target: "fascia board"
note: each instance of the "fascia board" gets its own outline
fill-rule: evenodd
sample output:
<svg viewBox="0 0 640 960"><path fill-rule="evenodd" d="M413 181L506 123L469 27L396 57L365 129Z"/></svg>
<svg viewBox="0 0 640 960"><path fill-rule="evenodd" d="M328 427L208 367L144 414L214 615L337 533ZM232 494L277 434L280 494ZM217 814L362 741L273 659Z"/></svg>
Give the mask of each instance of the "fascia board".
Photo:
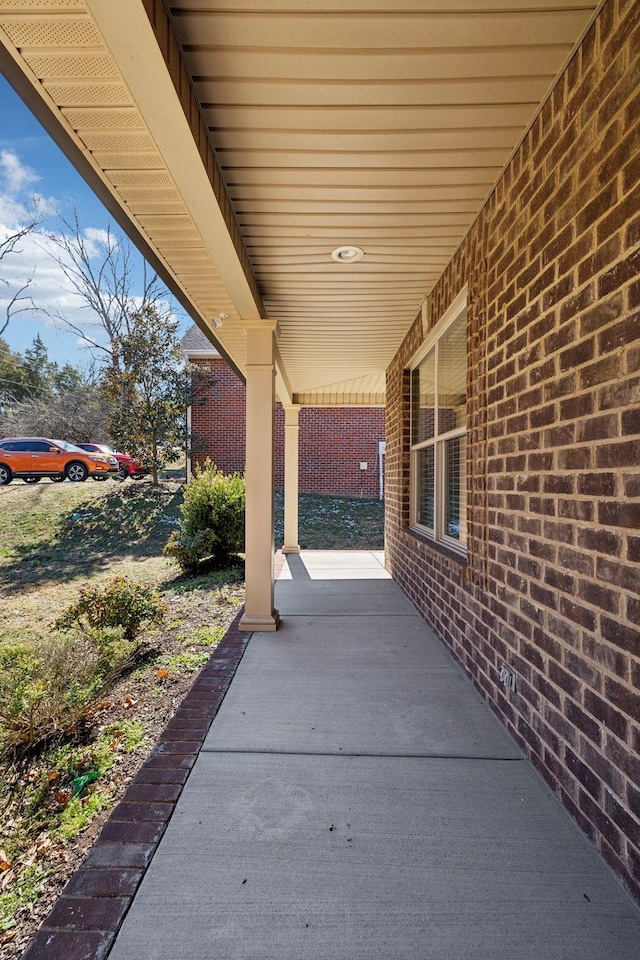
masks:
<svg viewBox="0 0 640 960"><path fill-rule="evenodd" d="M147 15L142 0L87 0L87 6L150 132L216 266L219 275L240 316L245 319L259 319L260 314L204 165Z"/></svg>

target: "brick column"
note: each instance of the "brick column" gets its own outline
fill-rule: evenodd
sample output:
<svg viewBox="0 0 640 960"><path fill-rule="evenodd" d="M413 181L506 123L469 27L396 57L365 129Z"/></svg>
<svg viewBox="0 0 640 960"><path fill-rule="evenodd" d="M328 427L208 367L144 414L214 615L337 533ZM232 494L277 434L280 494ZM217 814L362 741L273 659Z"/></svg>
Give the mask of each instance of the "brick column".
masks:
<svg viewBox="0 0 640 960"><path fill-rule="evenodd" d="M275 322L260 320L243 322L247 338L246 390L246 491L245 578L246 590L245 613L239 624L239 630L276 631L278 623L278 613L274 608L274 434L275 376L274 339Z"/></svg>
<svg viewBox="0 0 640 960"><path fill-rule="evenodd" d="M284 405L285 422L284 431L285 436L284 493L284 539L283 554L300 553L300 547L298 541L298 484L299 462L299 413L300 407L296 405Z"/></svg>

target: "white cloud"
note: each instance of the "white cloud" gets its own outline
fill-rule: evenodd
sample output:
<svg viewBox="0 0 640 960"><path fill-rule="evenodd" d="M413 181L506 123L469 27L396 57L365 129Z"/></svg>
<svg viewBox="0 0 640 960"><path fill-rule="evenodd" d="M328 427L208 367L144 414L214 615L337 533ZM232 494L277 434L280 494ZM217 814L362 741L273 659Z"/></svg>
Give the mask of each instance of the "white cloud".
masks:
<svg viewBox="0 0 640 960"><path fill-rule="evenodd" d="M0 180L3 190L13 196L19 195L31 184L38 182L41 178L32 168L23 163L14 151L3 148L0 152Z"/></svg>
<svg viewBox="0 0 640 960"><path fill-rule="evenodd" d="M100 327L91 311L82 308L80 299L71 287L61 267L52 258L49 252L55 245L51 235L38 228L21 238L15 250L0 261L0 323L5 316L5 312L14 293L28 283L23 295L30 298L35 309L17 314L11 321L4 336L10 344L14 336L22 342L28 329L33 328L33 336L37 327L43 326L64 331L68 330L65 324L53 315L57 314L65 317L94 340L102 340ZM0 242L15 232L15 227L26 219L26 208L18 202L13 202L7 194L0 194ZM69 339L70 352L74 352L73 339Z"/></svg>
<svg viewBox="0 0 640 960"><path fill-rule="evenodd" d="M83 230L83 236L86 246L87 253L91 258L96 257L103 257L109 249L116 249L118 245L115 236L104 229L91 227L88 227Z"/></svg>
<svg viewBox="0 0 640 960"><path fill-rule="evenodd" d="M30 188L42 178L32 168L22 162L16 153L9 149L0 149L0 242L8 236L14 233L21 225L30 221L37 215L41 218L55 214L57 205L54 198L44 196Z"/></svg>
<svg viewBox="0 0 640 960"><path fill-rule="evenodd" d="M62 235L60 219L54 214L65 207L53 198L45 199L36 194L34 198L45 221L22 238L15 251L0 260L0 326L12 294L29 281L29 286L25 293L32 299L35 309L15 316L4 335L12 349L23 349L25 341L30 342L38 330L44 335L45 331L65 331L69 336L57 345L58 353L65 351L65 359L74 360L88 344L83 334L91 340L106 344L106 336L94 313L84 306L80 297L74 291L62 268L51 255L62 256L62 247L55 242ZM23 163L13 150L0 148L0 242L15 233L16 227L30 221L33 214L34 195L30 189L40 179L35 171ZM82 231L86 252L100 263L108 249L117 250L120 242L119 235L97 226L87 226ZM61 316L66 318L76 327L75 334L60 320ZM174 304L162 302L160 308L169 314ZM137 257L132 264L135 287L137 271ZM61 343L68 342L68 354ZM135 303L141 303L141 298L133 297Z"/></svg>
<svg viewBox="0 0 640 960"><path fill-rule="evenodd" d="M99 340L101 329L91 312L83 308L79 297L74 292L62 269L49 254L54 249L59 257L61 250L55 243L56 232L60 236L60 221L51 218L46 231L43 223L20 239L14 250L8 253L0 262L0 323L14 293L29 284L24 293L33 303L35 310L21 313L13 318L5 334L5 339L12 340L14 333L22 341L27 330L39 326L66 330L65 325L51 314L67 316L71 322L92 338ZM0 148L0 242L14 235L21 226L30 222L37 210L41 222L56 215L60 205L55 198L45 198L31 189L41 178L32 168L22 162L14 150ZM90 256L103 256L105 243L110 235L104 228L87 227L84 234Z"/></svg>
<svg viewBox="0 0 640 960"><path fill-rule="evenodd" d="M108 246L110 238L113 243L114 238L106 229L90 227L84 229L83 234L87 240L101 246Z"/></svg>

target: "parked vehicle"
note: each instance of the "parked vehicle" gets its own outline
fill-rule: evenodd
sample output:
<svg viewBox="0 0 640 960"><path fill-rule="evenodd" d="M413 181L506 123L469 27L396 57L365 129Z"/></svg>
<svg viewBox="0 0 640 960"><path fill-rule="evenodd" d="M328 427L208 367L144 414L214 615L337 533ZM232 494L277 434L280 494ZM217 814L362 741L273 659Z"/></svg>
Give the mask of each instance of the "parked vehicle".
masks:
<svg viewBox="0 0 640 960"><path fill-rule="evenodd" d="M115 457L101 453L88 452L64 441L38 437L11 437L0 440L0 485L7 485L15 478L19 478L28 483L37 483L43 477L49 477L56 482L68 479L73 482L82 482L89 476L104 478L117 476L119 468Z"/></svg>
<svg viewBox="0 0 640 960"><path fill-rule="evenodd" d="M144 466L129 455L121 453L112 449L107 445L95 443L80 443L76 445L86 451L105 454L114 457L118 462L120 479L125 479L129 476L135 479L143 476L148 472ZM94 479L102 479L101 477L95 476Z"/></svg>

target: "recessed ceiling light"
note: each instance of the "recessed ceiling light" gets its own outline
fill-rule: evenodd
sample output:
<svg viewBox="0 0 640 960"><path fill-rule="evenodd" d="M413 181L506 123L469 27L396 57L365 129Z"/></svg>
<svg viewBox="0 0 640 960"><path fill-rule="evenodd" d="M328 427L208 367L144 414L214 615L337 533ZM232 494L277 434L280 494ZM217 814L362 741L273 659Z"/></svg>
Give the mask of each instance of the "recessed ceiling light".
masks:
<svg viewBox="0 0 640 960"><path fill-rule="evenodd" d="M342 263L352 263L363 259L364 255L364 251L360 248L355 246L344 246L334 249L331 255L333 260Z"/></svg>

